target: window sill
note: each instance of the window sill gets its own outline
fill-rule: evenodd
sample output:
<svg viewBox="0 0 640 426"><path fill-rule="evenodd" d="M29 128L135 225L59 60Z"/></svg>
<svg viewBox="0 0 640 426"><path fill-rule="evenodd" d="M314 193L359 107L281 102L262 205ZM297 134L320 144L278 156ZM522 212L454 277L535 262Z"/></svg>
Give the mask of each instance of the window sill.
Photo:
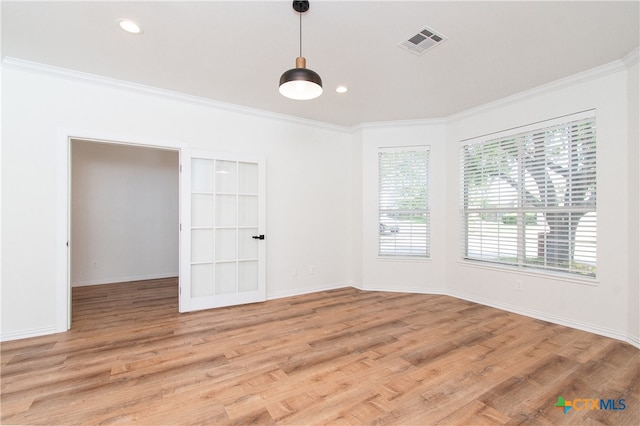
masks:
<svg viewBox="0 0 640 426"><path fill-rule="evenodd" d="M595 286L599 286L599 281L595 278L584 277L577 275L572 275L550 271L532 270L517 266L489 264L479 261L474 261L462 259L458 259L458 263L465 267L475 268L503 272L512 273L544 279L550 279L584 285Z"/></svg>

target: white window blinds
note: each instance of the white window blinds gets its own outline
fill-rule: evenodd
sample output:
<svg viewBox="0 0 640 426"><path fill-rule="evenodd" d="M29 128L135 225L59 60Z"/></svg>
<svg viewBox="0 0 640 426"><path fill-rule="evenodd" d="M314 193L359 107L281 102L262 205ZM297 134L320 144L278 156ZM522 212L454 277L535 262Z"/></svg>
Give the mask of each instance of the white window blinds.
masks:
<svg viewBox="0 0 640 426"><path fill-rule="evenodd" d="M425 146L416 146L397 148L381 148L378 153L379 179L379 256L406 256L429 257L430 236L429 231L430 222L429 207L429 149Z"/></svg>
<svg viewBox="0 0 640 426"><path fill-rule="evenodd" d="M594 277L596 273L596 240L597 236L596 189L596 121L592 113L556 119L515 134L467 142L461 147L462 242L463 258L525 267L567 272Z"/></svg>

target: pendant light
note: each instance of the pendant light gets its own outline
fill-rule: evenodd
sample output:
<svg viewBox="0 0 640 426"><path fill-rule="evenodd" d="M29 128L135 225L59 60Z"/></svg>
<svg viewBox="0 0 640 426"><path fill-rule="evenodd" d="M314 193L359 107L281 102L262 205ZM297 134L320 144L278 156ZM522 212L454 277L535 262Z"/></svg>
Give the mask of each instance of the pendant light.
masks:
<svg viewBox="0 0 640 426"><path fill-rule="evenodd" d="M302 13L308 11L309 7L309 1L297 0L293 0L293 9L300 14L300 51L299 55L296 59L296 67L284 72L280 79L279 92L284 96L292 99L301 100L307 100L315 98L321 95L323 91L321 77L315 72L306 68L306 60L302 55Z"/></svg>

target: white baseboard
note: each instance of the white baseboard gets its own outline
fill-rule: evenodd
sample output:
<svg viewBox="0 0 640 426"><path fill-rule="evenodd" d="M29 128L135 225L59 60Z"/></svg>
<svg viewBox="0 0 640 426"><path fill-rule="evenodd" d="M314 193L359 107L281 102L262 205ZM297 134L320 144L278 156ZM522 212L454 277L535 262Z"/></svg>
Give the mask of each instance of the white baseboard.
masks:
<svg viewBox="0 0 640 426"><path fill-rule="evenodd" d="M363 290L368 291L401 292L423 294L445 295L469 301L491 307L537 319L564 326L580 330L626 342L640 349L640 338L637 336L632 336L626 333L592 324L580 322L570 319L512 305L497 301L463 293L440 288L429 289L413 287L393 288L385 286L374 286L359 284L352 284L353 287Z"/></svg>
<svg viewBox="0 0 640 426"><path fill-rule="evenodd" d="M72 282L71 286L76 287L98 285L118 283L124 282L157 279L173 278L178 276L178 272L167 272L169 273L134 276L120 277L104 278L93 280L78 281Z"/></svg>
<svg viewBox="0 0 640 426"><path fill-rule="evenodd" d="M640 338L639 336L635 336L628 334L627 333L627 337L626 341L637 348L640 349Z"/></svg>
<svg viewBox="0 0 640 426"><path fill-rule="evenodd" d="M332 290L337 289L348 287L354 287L349 283L336 283L334 284L329 284L320 286L308 287L294 289L282 291L275 292L267 294L267 300L271 300L302 295L324 291Z"/></svg>
<svg viewBox="0 0 640 426"><path fill-rule="evenodd" d="M634 336L614 330L557 316L496 301L460 292L454 292L439 288L428 289L416 287L394 288L383 286L370 286L351 281L342 283L325 284L321 286L298 288L270 293L267 296L267 300L277 299L302 295L318 292L350 287L365 291L373 291L422 294L445 295L465 300L533 318L627 342L640 350L640 340L639 336ZM0 334L0 341L7 341L52 334L58 332L53 326ZM77 284L73 286L88 285L93 285L151 279L171 278L176 276L176 274L130 277L115 279L95 281L90 283Z"/></svg>
<svg viewBox="0 0 640 426"><path fill-rule="evenodd" d="M45 327L4 333L0 333L0 341L8 341L42 336L52 334L59 332L54 326L48 326L50 327Z"/></svg>
<svg viewBox="0 0 640 426"><path fill-rule="evenodd" d="M365 291L366 290L362 285L361 283L358 283L354 281L349 281L347 285L351 287L356 288L356 289Z"/></svg>
<svg viewBox="0 0 640 426"><path fill-rule="evenodd" d="M634 342L628 334L615 330L554 315L550 315L542 312L513 305L460 292L452 291L448 291L447 295L491 307L514 313L560 325L623 341L640 348L639 342Z"/></svg>
<svg viewBox="0 0 640 426"><path fill-rule="evenodd" d="M414 287L412 286L399 288L399 287L378 286L362 285L356 288L366 291L370 291L391 292L399 293L403 292L408 293L422 294L443 295L448 295L445 288L434 288Z"/></svg>

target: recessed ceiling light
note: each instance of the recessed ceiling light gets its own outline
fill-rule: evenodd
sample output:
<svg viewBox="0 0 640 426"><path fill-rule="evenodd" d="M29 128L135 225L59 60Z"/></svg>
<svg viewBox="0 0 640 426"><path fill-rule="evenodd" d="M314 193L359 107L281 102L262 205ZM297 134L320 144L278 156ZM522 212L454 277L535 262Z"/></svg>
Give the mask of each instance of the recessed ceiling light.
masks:
<svg viewBox="0 0 640 426"><path fill-rule="evenodd" d="M119 26L125 31L132 34L140 34L143 32L140 26L135 22L131 20L127 19L122 19L120 20L119 21Z"/></svg>
<svg viewBox="0 0 640 426"><path fill-rule="evenodd" d="M345 86L339 86L336 88L336 92L339 93L346 93L348 90L349 89Z"/></svg>

